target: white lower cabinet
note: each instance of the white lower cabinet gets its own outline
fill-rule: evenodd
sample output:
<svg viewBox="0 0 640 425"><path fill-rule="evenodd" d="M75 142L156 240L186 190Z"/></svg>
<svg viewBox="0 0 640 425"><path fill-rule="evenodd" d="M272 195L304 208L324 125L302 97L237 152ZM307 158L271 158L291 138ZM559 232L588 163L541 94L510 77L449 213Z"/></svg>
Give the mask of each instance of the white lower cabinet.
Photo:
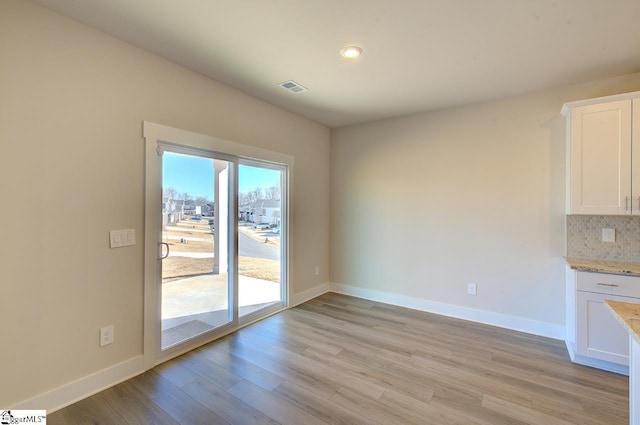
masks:
<svg viewBox="0 0 640 425"><path fill-rule="evenodd" d="M577 354L600 360L627 366L629 362L629 335L627 331L614 317L604 304L604 300L609 300L625 302L636 302L640 300L633 298L578 291L577 296L577 323L576 348Z"/></svg>
<svg viewBox="0 0 640 425"><path fill-rule="evenodd" d="M629 359L629 335L625 328L617 321L604 304L604 300L609 300L633 303L640 303L640 277L616 275L602 273L580 272L573 271L568 274L567 285L567 311L575 313L574 320L567 320L568 347L573 361L579 363L620 373L628 373Z"/></svg>
<svg viewBox="0 0 640 425"><path fill-rule="evenodd" d="M640 345L634 337L630 335L629 337L631 348L630 354L631 356L629 370L630 381L629 382L630 414L630 425L640 425Z"/></svg>

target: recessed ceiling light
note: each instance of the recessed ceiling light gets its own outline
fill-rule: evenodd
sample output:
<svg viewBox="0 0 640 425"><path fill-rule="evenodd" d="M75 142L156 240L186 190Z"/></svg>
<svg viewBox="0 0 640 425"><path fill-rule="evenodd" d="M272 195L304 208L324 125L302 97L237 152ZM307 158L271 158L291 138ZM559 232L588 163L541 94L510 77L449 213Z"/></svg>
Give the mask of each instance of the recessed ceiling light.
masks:
<svg viewBox="0 0 640 425"><path fill-rule="evenodd" d="M349 45L351 46L345 46L340 52L341 56L346 59L350 59L351 60L356 59L360 56L362 52L362 48L357 46Z"/></svg>

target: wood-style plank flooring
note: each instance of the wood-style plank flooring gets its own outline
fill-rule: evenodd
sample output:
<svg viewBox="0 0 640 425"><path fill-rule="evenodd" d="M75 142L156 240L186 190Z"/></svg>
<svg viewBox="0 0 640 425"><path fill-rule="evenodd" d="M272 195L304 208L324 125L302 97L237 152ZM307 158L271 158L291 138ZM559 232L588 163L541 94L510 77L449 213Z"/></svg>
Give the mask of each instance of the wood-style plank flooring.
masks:
<svg viewBox="0 0 640 425"><path fill-rule="evenodd" d="M336 294L330 293L257 323L157 367L137 377L49 415L48 424L150 424L167 425L218 424L365 425L431 424L438 425L471 424L493 425L512 424L553 425L557 424L612 425L628 423L628 381L626 377L572 364L563 342Z"/></svg>

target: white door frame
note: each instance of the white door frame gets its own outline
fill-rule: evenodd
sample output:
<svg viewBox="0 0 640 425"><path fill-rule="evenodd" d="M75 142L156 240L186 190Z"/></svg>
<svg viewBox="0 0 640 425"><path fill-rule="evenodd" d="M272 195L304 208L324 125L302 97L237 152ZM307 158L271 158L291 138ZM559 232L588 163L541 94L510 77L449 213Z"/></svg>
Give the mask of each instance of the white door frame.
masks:
<svg viewBox="0 0 640 425"><path fill-rule="evenodd" d="M242 159L266 162L282 165L286 167L283 190L283 212L287 217L291 206L290 200L284 195L292 185L294 158L288 155L211 137L150 122L143 121L143 136L145 140L145 209L144 292L143 363L145 371L158 364L193 348L193 345L181 351L172 350L166 357L159 357L157 350L160 344L160 323L161 293L158 283L161 271L160 256L161 222L162 187L161 183L162 171L159 159L159 142L179 145L219 154L223 157L234 157L236 165ZM285 307L289 305L289 297L288 264L287 257L289 237L289 220L285 220L287 224L281 228L281 242L283 249L281 285L283 289L283 303ZM210 337L194 340L194 345L207 343L212 339ZM234 212L236 221L238 214ZM237 172L235 177L237 186Z"/></svg>

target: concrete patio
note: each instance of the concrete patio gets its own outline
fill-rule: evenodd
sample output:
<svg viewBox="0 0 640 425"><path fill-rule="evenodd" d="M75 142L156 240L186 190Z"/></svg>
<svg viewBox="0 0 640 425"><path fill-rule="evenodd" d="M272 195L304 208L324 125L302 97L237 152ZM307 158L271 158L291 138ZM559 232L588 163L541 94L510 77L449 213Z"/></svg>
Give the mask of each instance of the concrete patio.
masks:
<svg viewBox="0 0 640 425"><path fill-rule="evenodd" d="M228 306L227 273L201 275L162 284L162 344L163 348L173 345L181 340L187 339L227 323L229 319ZM281 301L280 283L263 280L239 275L239 315L243 316L273 304Z"/></svg>

